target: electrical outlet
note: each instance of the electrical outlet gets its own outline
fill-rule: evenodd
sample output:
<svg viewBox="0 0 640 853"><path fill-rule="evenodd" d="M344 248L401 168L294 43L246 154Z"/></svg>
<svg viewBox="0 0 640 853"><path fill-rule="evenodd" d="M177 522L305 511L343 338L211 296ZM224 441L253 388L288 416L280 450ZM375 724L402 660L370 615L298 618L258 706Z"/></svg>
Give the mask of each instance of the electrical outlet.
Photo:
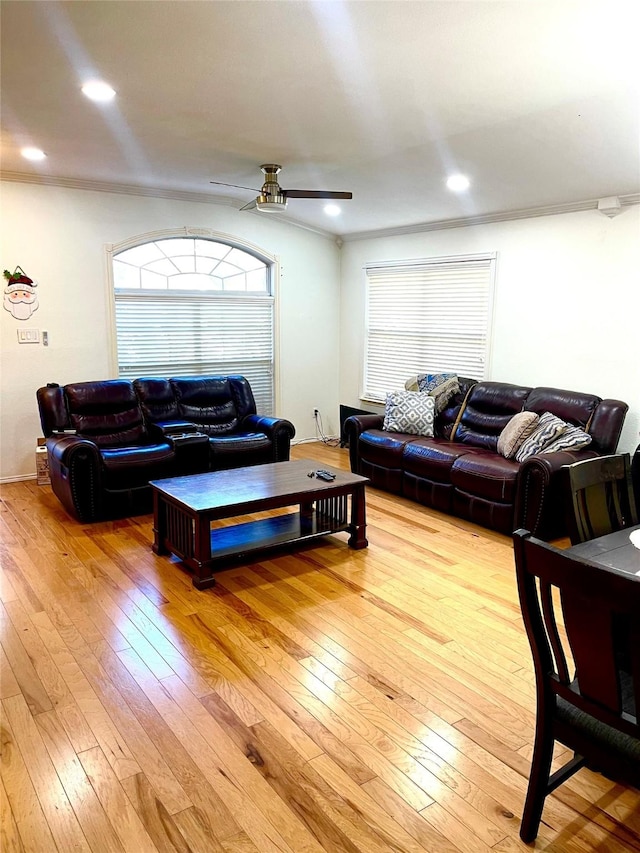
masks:
<svg viewBox="0 0 640 853"><path fill-rule="evenodd" d="M319 410L318 408L314 408L313 411L313 419L316 421L319 415Z"/></svg>

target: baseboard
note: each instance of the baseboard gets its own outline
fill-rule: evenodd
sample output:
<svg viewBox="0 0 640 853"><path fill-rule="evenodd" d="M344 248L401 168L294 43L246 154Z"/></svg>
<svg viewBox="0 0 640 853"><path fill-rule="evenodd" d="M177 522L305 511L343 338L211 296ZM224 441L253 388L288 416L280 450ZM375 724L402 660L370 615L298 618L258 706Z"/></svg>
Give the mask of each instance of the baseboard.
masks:
<svg viewBox="0 0 640 853"><path fill-rule="evenodd" d="M36 480L36 474L30 474L26 475L18 475L10 477L0 477L0 484L23 481L32 480Z"/></svg>

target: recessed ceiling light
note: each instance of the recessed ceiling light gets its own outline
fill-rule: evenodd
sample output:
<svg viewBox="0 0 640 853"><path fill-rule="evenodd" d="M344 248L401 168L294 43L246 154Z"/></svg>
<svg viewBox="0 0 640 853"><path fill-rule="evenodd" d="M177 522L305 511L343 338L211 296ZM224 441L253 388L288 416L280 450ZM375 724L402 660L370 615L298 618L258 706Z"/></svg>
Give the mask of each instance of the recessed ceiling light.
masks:
<svg viewBox="0 0 640 853"><path fill-rule="evenodd" d="M37 148L33 147L26 147L20 150L23 157L29 160L35 161L39 161L45 159L47 155L41 150Z"/></svg>
<svg viewBox="0 0 640 853"><path fill-rule="evenodd" d="M106 102L112 100L115 96L116 93L114 89L105 82L97 81L90 81L82 86L81 90L89 99L99 102Z"/></svg>
<svg viewBox="0 0 640 853"><path fill-rule="evenodd" d="M338 205L332 204L328 204L324 206L324 211L327 215L332 216L336 216L341 213L341 209Z"/></svg>
<svg viewBox="0 0 640 853"><path fill-rule="evenodd" d="M456 192L460 192L469 188L470 182L466 176L460 174L449 176L446 183L449 189Z"/></svg>

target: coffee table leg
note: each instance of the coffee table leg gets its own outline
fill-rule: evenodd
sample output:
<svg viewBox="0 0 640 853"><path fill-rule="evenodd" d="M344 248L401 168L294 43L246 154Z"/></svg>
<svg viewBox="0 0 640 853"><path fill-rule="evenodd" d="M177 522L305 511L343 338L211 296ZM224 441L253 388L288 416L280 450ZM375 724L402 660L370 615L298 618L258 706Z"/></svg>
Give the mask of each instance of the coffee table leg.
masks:
<svg viewBox="0 0 640 853"><path fill-rule="evenodd" d="M365 494L364 485L354 488L351 498L351 514L350 537L348 541L349 546L354 549L362 549L368 547L368 541L366 537L366 517Z"/></svg>
<svg viewBox="0 0 640 853"><path fill-rule="evenodd" d="M197 568L197 575L193 576L192 582L195 588L199 590L205 590L215 585L215 578L211 570L211 533L210 520L208 517L196 516L195 521L195 549L194 558Z"/></svg>
<svg viewBox="0 0 640 853"><path fill-rule="evenodd" d="M154 489L153 500L154 523L153 527L154 539L152 550L155 554L161 555L169 553L168 549L165 547L164 543L166 536L166 505Z"/></svg>

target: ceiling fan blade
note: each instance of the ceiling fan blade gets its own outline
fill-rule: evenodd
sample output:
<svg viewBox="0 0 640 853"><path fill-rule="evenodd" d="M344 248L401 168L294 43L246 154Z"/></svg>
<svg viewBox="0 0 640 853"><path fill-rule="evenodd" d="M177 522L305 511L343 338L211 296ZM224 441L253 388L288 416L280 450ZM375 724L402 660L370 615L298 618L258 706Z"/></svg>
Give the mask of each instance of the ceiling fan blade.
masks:
<svg viewBox="0 0 640 853"><path fill-rule="evenodd" d="M260 190L255 188L245 187L246 186L237 185L221 182L214 181L210 181L211 185L212 184L238 188L249 190L256 192L260 192Z"/></svg>
<svg viewBox="0 0 640 853"><path fill-rule="evenodd" d="M352 192L346 192L321 191L303 190L284 190L280 190L284 196L290 198L308 198L331 199L352 199Z"/></svg>
<svg viewBox="0 0 640 853"><path fill-rule="evenodd" d="M241 211L247 210L254 209L257 207L256 201L258 201L255 199L250 202L239 209Z"/></svg>

